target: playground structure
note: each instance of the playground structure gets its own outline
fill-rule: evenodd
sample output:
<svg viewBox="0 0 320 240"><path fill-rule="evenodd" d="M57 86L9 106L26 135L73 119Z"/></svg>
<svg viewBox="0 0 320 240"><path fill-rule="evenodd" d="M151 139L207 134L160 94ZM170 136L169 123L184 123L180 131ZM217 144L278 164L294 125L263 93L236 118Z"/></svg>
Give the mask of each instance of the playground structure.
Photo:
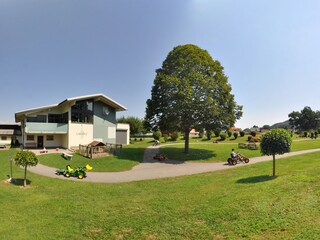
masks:
<svg viewBox="0 0 320 240"><path fill-rule="evenodd" d="M95 141L93 141L93 142L87 145L79 145L79 152L82 156L87 157L91 159L93 158L97 158L112 155L117 155L121 154L122 150L122 144L113 144L107 143L105 144L101 142Z"/></svg>

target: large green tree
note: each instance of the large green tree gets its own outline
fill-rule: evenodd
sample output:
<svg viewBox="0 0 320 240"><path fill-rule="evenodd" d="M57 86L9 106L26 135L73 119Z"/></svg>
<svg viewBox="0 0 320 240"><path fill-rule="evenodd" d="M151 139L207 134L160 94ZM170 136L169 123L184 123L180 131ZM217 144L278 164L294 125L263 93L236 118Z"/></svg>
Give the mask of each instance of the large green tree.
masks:
<svg viewBox="0 0 320 240"><path fill-rule="evenodd" d="M320 116L320 112L318 111L313 111L310 107L306 106L300 112L296 111L291 112L288 116L289 116L289 119L290 125L301 131L305 131L314 130L318 128L319 126Z"/></svg>
<svg viewBox="0 0 320 240"><path fill-rule="evenodd" d="M263 135L260 145L261 154L270 156L271 154L273 157L273 176L275 176L275 156L276 154L280 154L280 155L285 153L290 152L291 148L292 139L291 136L288 131L287 131L283 129L274 129L270 131Z"/></svg>
<svg viewBox="0 0 320 240"><path fill-rule="evenodd" d="M171 132L176 131L180 131L184 132L185 146L185 153L189 152L189 133L192 128L199 129L204 128L207 130L226 129L234 124L236 120L242 116L242 106L237 105L231 92L231 87L219 61L213 60L208 52L192 44L175 47L170 53L164 61L161 68L156 70L156 74L153 86L151 92L151 98L147 100L145 123L154 130L158 129Z"/></svg>
<svg viewBox="0 0 320 240"><path fill-rule="evenodd" d="M28 151L18 151L15 156L14 159L16 165L24 167L24 187L28 186L27 185L26 177L27 175L27 167L30 166L36 166L38 163L38 159L34 152Z"/></svg>
<svg viewBox="0 0 320 240"><path fill-rule="evenodd" d="M140 133L144 130L143 125L143 119L136 117L131 116L125 117L124 116L118 119L117 118L117 123L126 123L130 125L130 135L132 135Z"/></svg>

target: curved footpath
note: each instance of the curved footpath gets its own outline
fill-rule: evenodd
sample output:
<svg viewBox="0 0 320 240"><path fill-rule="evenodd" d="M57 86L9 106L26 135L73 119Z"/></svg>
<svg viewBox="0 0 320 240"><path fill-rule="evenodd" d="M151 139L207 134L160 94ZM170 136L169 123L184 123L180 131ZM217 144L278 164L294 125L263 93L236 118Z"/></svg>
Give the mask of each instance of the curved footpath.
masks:
<svg viewBox="0 0 320 240"><path fill-rule="evenodd" d="M184 162L169 160L164 161L166 162L159 162L156 160L152 160L154 155L159 152L159 146L151 146L145 149L144 158L142 163L134 167L130 171L116 172L89 172L86 178L80 180L76 178L66 178L63 176L59 176L55 174L56 168L45 166L39 163L37 166L28 168L31 172L49 177L75 181L97 182L100 183L110 183L127 182L145 180L181 176L221 170L254 164L259 162L272 160L272 156L266 156L251 158L249 164L238 164L234 166L229 166L226 162L206 163L200 163ZM281 155L277 155L276 159L282 158L320 151L320 149L313 149L311 150L306 150L288 153Z"/></svg>

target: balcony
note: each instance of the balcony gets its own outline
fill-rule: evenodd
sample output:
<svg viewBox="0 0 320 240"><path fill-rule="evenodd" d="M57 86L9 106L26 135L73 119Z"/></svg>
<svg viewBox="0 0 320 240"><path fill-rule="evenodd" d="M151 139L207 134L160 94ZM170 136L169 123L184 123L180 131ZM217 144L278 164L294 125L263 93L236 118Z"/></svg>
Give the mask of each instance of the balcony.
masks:
<svg viewBox="0 0 320 240"><path fill-rule="evenodd" d="M27 122L26 124L25 131L26 133L39 134L67 134L68 132L68 124L62 123L37 123Z"/></svg>

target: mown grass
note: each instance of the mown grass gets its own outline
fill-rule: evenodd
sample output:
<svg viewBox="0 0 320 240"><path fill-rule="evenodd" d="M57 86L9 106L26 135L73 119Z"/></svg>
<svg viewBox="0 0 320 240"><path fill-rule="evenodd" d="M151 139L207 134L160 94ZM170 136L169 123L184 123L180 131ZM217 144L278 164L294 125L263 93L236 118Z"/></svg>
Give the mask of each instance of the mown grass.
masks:
<svg viewBox="0 0 320 240"><path fill-rule="evenodd" d="M162 144L162 147L160 148L160 152L167 155L169 159L184 161L201 162L216 162L225 161L229 158L232 148L234 148L236 152L239 152L250 158L255 157L261 156L260 149L254 150L242 149L238 148L238 144L236 143L225 142L221 143L213 143L209 142L205 143L200 142L191 142L188 154L183 154L184 150L184 144L182 142L174 144ZM314 140L302 139L298 141L293 141L291 151L296 151L320 148L320 139ZM259 146L259 143L256 144Z"/></svg>
<svg viewBox="0 0 320 240"><path fill-rule="evenodd" d="M114 172L130 170L131 169L142 161L144 153L144 149L151 144L149 140L136 142L132 144L123 147L122 151L119 155L115 156L106 156L106 157L90 159L82 156L78 153L73 154L72 160L67 160L59 154L45 154L38 157L41 164L57 168L65 168L69 164L74 167L83 166L87 164L93 167L92 171L99 172Z"/></svg>
<svg viewBox="0 0 320 240"><path fill-rule="evenodd" d="M0 239L143 239L320 239L320 169L314 166L320 165L320 153L315 153L277 160L277 177L273 178L268 175L272 172L272 161L222 171L174 178L115 184L100 184L47 178L28 172L29 188L23 189L18 185L8 184L3 181L9 173L9 155L14 154L14 150L0 151L0 196L1 200ZM14 166L14 178L23 178L23 170Z"/></svg>

